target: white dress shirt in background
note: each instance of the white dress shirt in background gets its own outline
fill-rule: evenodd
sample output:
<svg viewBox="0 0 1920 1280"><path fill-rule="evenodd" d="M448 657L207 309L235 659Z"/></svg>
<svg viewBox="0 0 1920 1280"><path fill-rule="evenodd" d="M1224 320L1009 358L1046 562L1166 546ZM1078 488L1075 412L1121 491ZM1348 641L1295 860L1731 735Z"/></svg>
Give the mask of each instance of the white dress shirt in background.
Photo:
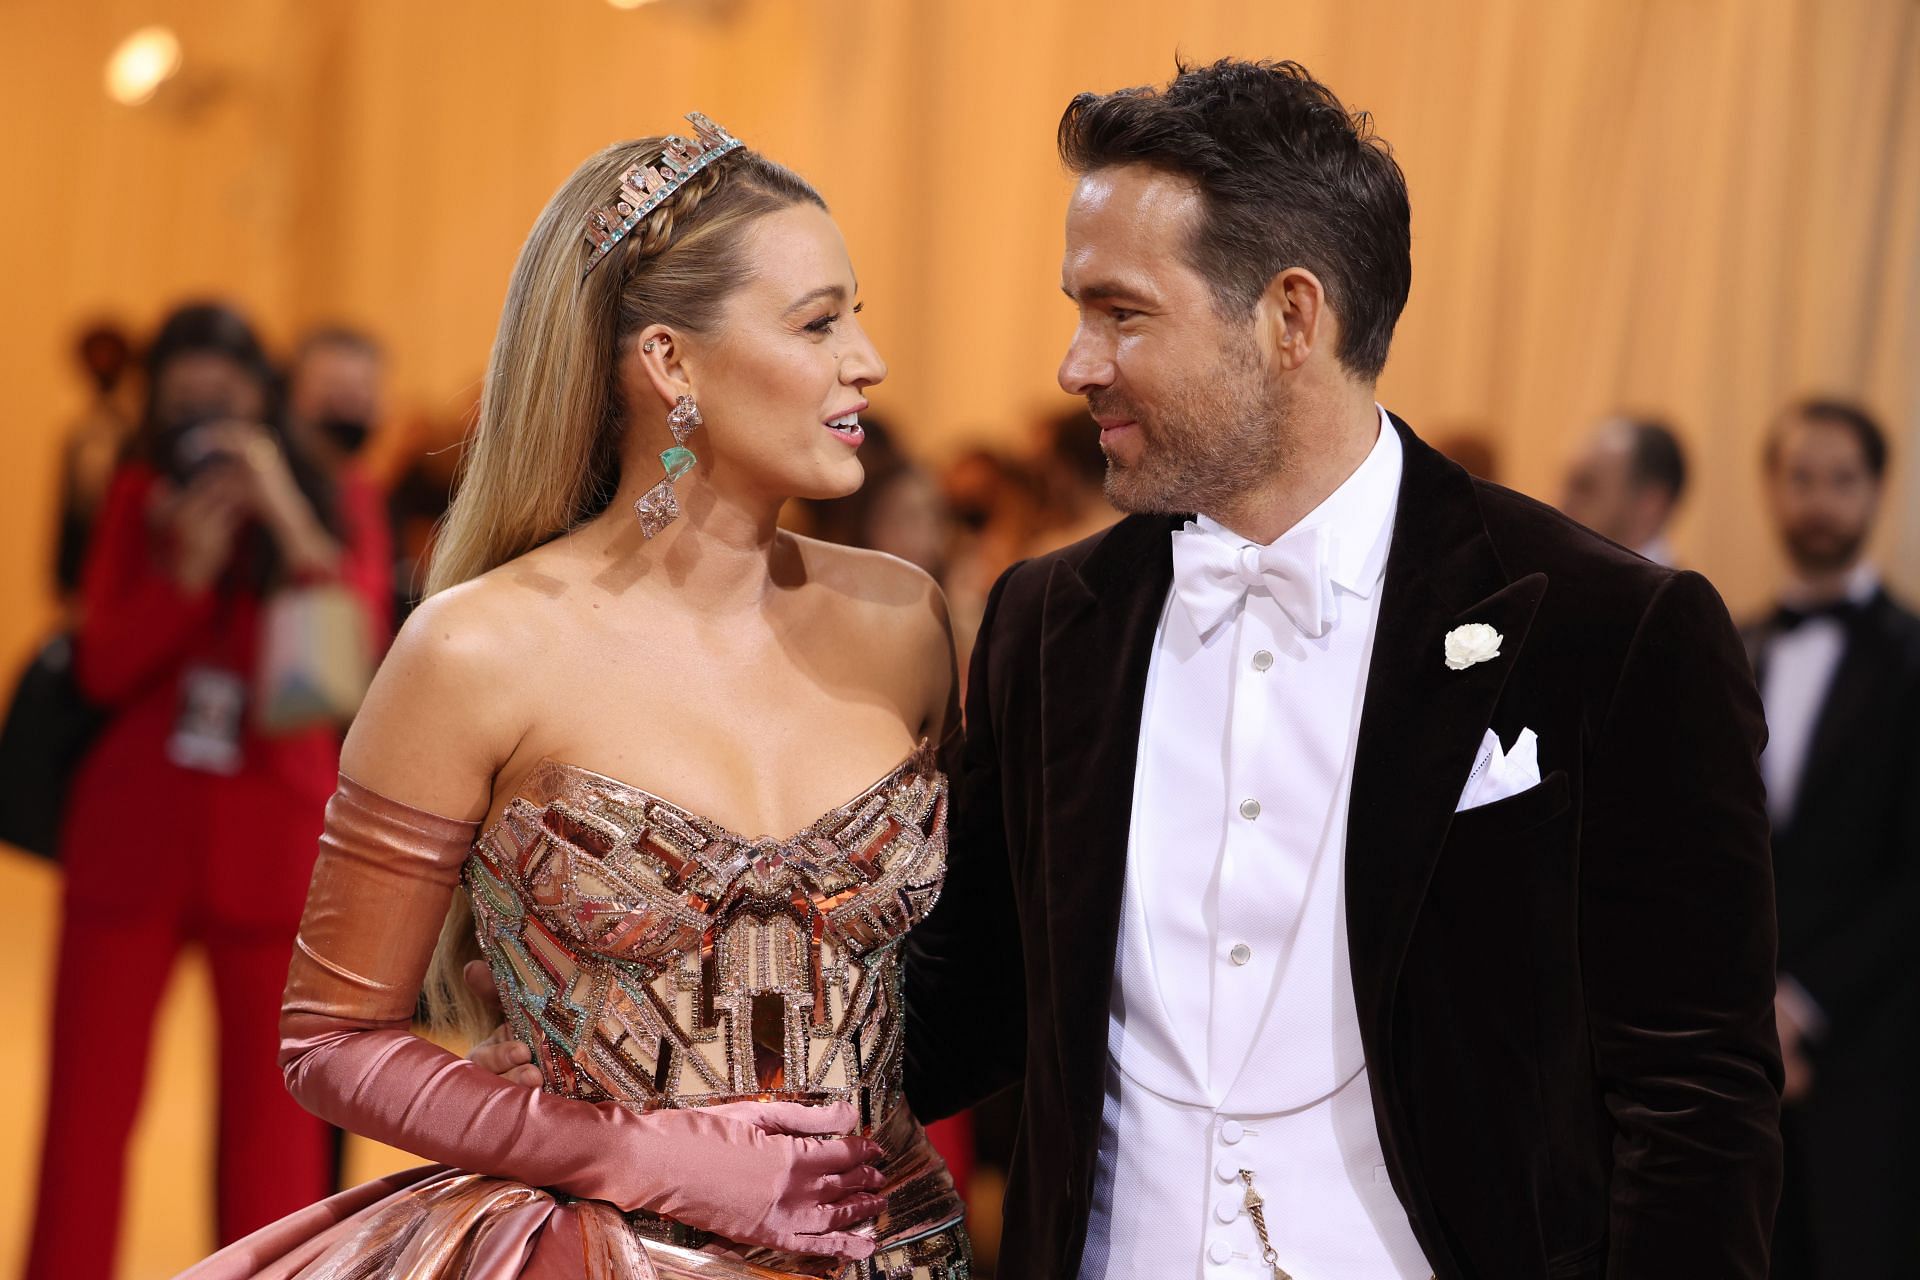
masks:
<svg viewBox="0 0 1920 1280"><path fill-rule="evenodd" d="M1776 827L1784 825L1792 815L1818 719L1847 644L1844 625L1833 617L1814 617L1770 642L1765 658L1761 692L1769 738L1760 761L1769 812ZM1879 576L1872 566L1863 562L1850 573L1845 596L1856 605L1870 602L1879 587ZM1789 606L1796 602L1791 591L1782 597Z"/></svg>

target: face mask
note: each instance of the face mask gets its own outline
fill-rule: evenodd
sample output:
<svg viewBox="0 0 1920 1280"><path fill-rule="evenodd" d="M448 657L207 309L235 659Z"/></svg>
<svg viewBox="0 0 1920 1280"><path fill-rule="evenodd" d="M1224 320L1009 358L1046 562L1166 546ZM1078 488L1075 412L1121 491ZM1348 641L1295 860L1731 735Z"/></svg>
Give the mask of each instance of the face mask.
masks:
<svg viewBox="0 0 1920 1280"><path fill-rule="evenodd" d="M338 449L349 455L357 453L366 443L371 434L371 424L363 419L347 417L325 417L317 423L318 430Z"/></svg>

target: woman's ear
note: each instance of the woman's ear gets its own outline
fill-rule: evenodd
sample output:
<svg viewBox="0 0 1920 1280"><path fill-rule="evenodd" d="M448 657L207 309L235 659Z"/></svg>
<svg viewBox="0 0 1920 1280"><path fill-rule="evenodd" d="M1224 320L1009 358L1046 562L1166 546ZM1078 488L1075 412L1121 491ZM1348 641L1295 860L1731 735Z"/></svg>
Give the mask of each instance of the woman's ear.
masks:
<svg viewBox="0 0 1920 1280"><path fill-rule="evenodd" d="M632 345L627 357L637 362L636 381L650 388L664 406L672 406L681 396L694 395L692 377L684 359L684 345L669 327L654 323L629 339Z"/></svg>

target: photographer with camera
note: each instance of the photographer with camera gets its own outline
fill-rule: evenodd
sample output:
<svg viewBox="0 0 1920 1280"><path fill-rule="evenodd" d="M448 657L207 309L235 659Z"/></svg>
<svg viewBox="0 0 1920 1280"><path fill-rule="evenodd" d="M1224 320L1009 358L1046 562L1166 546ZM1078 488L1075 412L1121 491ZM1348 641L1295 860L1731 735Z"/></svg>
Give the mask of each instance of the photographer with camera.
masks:
<svg viewBox="0 0 1920 1280"><path fill-rule="evenodd" d="M126 458L116 471L86 564L73 668L79 689L107 718L72 778L58 848L65 875L44 1149L28 1276L103 1280L112 1273L129 1138L138 1109L156 1009L180 948L199 943L210 961L218 1016L218 1239L228 1242L330 1192L332 1177L328 1131L287 1096L276 1062L278 1006L328 797L336 784L340 733L388 636L390 542L379 499L351 473L329 474L280 425L276 374L246 318L226 307L197 303L169 315L147 352L148 403Z"/></svg>

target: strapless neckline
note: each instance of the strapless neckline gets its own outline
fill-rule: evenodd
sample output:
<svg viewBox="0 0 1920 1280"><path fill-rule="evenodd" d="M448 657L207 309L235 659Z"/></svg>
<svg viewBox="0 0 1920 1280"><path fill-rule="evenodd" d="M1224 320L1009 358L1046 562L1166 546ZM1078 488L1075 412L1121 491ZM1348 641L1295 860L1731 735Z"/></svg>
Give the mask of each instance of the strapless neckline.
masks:
<svg viewBox="0 0 1920 1280"><path fill-rule="evenodd" d="M548 770L591 779L639 796L697 826L702 826L727 839L749 847L764 844L790 845L803 840L856 809L873 796L894 787L902 777L923 766L931 748L931 738L923 735L911 751L887 772L853 796L821 813L815 819L783 838L770 835L747 836L650 789L592 769L550 757L543 757L532 766L498 818L478 833L476 843L487 841L506 823L515 803L528 798L528 784Z"/></svg>

